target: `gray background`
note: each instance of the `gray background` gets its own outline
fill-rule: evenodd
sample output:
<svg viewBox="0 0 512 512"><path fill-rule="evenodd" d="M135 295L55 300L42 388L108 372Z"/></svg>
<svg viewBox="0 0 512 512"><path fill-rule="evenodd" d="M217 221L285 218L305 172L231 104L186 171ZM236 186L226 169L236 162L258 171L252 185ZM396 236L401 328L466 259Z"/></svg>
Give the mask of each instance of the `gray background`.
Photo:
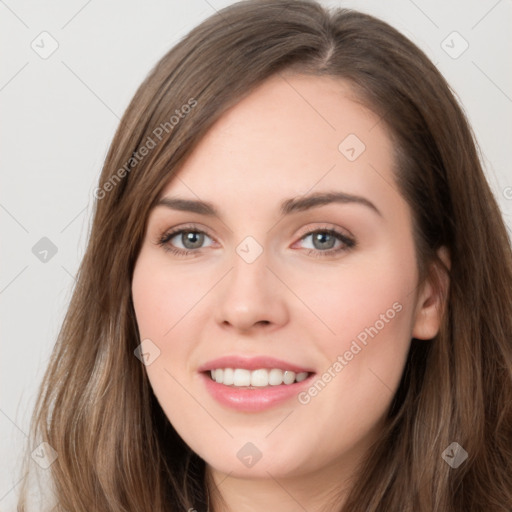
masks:
<svg viewBox="0 0 512 512"><path fill-rule="evenodd" d="M195 25L231 1L196 0L188 1L54 0L49 2L0 0L0 35L4 56L0 74L1 136L2 140L0 206L2 229L2 258L0 286L2 338L0 416L0 511L14 510L22 451L36 394L68 302L76 273L87 240L94 189L109 145L121 115L141 81L157 60ZM512 71L510 67L512 0L432 1L418 0L366 1L322 1L326 5L351 6L386 20L419 45L439 68L458 95L476 134L488 179L500 203L507 225L512 227L512 174L510 168L512 152ZM58 252L45 254L48 242L39 242L44 236L50 240ZM45 55L57 44L58 48L50 55Z"/></svg>

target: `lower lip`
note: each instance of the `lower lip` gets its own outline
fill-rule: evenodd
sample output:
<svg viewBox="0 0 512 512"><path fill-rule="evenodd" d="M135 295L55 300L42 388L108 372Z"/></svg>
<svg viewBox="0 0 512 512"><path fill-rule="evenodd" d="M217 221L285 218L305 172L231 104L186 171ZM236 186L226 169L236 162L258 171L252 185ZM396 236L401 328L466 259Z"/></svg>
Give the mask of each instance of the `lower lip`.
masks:
<svg viewBox="0 0 512 512"><path fill-rule="evenodd" d="M258 387L251 387L253 388L228 386L218 383L210 378L208 374L203 373L202 375L207 389L211 396L221 404L239 411L252 412L256 412L266 410L281 404L297 396L299 392L309 385L314 374L309 375L306 379L300 382L288 385L284 384L278 386Z"/></svg>

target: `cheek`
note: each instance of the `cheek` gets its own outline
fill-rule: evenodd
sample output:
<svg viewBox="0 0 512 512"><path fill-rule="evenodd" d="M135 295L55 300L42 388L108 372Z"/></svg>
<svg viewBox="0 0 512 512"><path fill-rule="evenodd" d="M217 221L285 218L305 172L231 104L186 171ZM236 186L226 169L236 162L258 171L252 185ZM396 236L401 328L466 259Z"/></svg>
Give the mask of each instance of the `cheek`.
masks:
<svg viewBox="0 0 512 512"><path fill-rule="evenodd" d="M346 436L344 443L355 442L357 437L366 435L385 413L400 382L410 345L414 303L414 287L417 277L414 258L390 253L381 255L378 266L361 261L361 266L349 265L336 274L330 272L330 278L317 274L314 280L303 281L302 293L310 290L309 298L311 306L335 334L330 333L318 321L315 325L317 333L327 332L323 335L314 335L310 318L304 320L301 331L308 333L311 339L315 339L324 359L322 370L310 387L299 399L309 412L309 418L328 418L324 433L334 439L342 429Z"/></svg>
<svg viewBox="0 0 512 512"><path fill-rule="evenodd" d="M194 265L184 265L180 268L170 267L167 260L167 254L156 254L142 250L135 268L132 281L132 296L138 328L141 340L152 340L150 346L158 354L146 368L146 372L154 392L172 423L181 421L174 415L190 400L190 396L184 391L183 384L192 371L192 357L200 341L207 313L204 307L208 300L209 293L225 272L217 267L207 268L198 273Z"/></svg>
<svg viewBox="0 0 512 512"><path fill-rule="evenodd" d="M161 257L141 253L135 268L132 283L132 294L134 307L141 338L147 338L161 340L171 335L172 331L180 322L201 300L212 286L213 278L209 273L202 272L200 277L197 272L192 272L192 267L179 269L169 267L163 262Z"/></svg>
<svg viewBox="0 0 512 512"><path fill-rule="evenodd" d="M320 375L321 380L330 382L335 380L336 384L330 386L333 400L341 400L355 411L360 403L375 404L375 411L383 407L397 388L402 374L410 344L415 306L415 284L418 278L412 246L410 251L389 250L380 252L378 256L373 255L348 262L340 267L338 271L318 272L310 278L297 279L294 290L307 301L308 305L315 315L304 315L300 331L309 333L308 338L315 339L324 361L325 379Z"/></svg>
<svg viewBox="0 0 512 512"><path fill-rule="evenodd" d="M184 390L184 378L190 358L190 353L194 350L195 326L190 322L191 312L208 290L209 280L200 279L186 269L182 272L169 268L160 256L142 251L135 267L132 282L132 296L138 328L141 340L151 340L153 353L158 353L145 368L152 389L170 421L180 425L181 411L189 403L190 397ZM188 421L193 421L185 415Z"/></svg>
<svg viewBox="0 0 512 512"><path fill-rule="evenodd" d="M401 329L407 329L411 324L412 307L415 296L415 285L418 276L413 255L399 254L390 250L363 258L348 260L337 268L319 268L313 272L303 272L299 270L289 274L289 282L297 296L303 299L311 314L306 314L304 320L311 323L318 331L326 334L326 338L334 341L354 338L376 324L377 330L389 330L389 326L399 324ZM364 339L364 333L359 338Z"/></svg>

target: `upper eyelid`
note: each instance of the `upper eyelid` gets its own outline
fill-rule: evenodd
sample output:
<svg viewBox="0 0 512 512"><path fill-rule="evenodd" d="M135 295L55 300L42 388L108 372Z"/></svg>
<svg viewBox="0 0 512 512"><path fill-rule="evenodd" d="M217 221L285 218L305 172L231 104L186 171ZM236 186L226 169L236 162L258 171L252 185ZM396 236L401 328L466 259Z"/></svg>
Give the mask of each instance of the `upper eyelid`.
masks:
<svg viewBox="0 0 512 512"><path fill-rule="evenodd" d="M179 226L175 228L171 228L163 232L161 236L166 236L171 235L175 236L180 233L189 231L194 232L202 233L208 236L213 239L215 238L207 229L197 226L190 225L190 226L185 225L184 227Z"/></svg>
<svg viewBox="0 0 512 512"><path fill-rule="evenodd" d="M302 238L307 235L311 234L318 231L331 231L340 234L349 238L356 238L347 228L343 228L335 225L331 223L319 223L322 224L320 227L306 227L301 235L298 235Z"/></svg>
<svg viewBox="0 0 512 512"><path fill-rule="evenodd" d="M201 224L189 223L191 224L179 225L173 228L169 228L162 231L162 235L173 233L178 233L182 231L193 231L202 232L213 238L215 238L211 233L209 229L200 225ZM348 236L353 236L351 232L346 228L342 228L333 224L334 223L324 222L325 223L320 222L321 225L316 227L309 226L305 228L301 228L301 232L303 230L302 236L309 234L313 232L325 230L338 231L340 230L346 232Z"/></svg>

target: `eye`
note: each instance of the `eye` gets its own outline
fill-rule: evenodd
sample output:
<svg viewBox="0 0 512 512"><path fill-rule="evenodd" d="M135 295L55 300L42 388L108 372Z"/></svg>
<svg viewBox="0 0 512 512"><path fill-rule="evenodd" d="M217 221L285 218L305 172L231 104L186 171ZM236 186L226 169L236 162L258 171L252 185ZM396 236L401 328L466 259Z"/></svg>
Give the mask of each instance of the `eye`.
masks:
<svg viewBox="0 0 512 512"><path fill-rule="evenodd" d="M186 227L164 233L158 242L164 249L177 255L187 255L193 252L199 252L200 249L204 248L204 244L206 240L214 241L205 232L193 227Z"/></svg>
<svg viewBox="0 0 512 512"><path fill-rule="evenodd" d="M211 246L214 241L206 232L194 226L187 226L172 230L164 233L157 241L165 250L179 256L185 256L193 254L199 254L201 249ZM307 249L307 254L317 257L331 256L353 248L356 244L355 239L332 228L322 228L307 233L298 241L304 243L303 248ZM209 240L209 245L204 244Z"/></svg>
<svg viewBox="0 0 512 512"><path fill-rule="evenodd" d="M301 238L301 241L306 242L303 246L307 251L308 255L321 256L331 256L340 252L349 250L355 246L355 240L352 238L334 229L329 229L320 229L313 231L311 231Z"/></svg>

